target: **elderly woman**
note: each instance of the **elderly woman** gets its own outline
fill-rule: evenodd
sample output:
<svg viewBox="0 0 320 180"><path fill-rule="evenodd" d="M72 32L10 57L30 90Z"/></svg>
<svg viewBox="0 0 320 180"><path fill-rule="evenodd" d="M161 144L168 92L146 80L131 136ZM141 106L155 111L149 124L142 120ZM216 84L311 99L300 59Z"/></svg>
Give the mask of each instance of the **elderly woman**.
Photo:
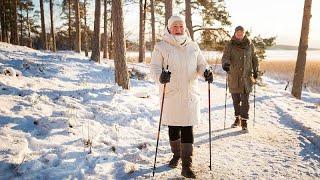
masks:
<svg viewBox="0 0 320 180"><path fill-rule="evenodd" d="M245 29L241 26L236 26L234 35L230 41L225 47L222 59L222 67L228 74L229 90L232 96L234 109L235 118L235 122L230 127L234 128L241 125L243 131L247 132L247 122L249 118L249 95L252 90L252 86L258 76L258 70L259 66L258 59L255 52L254 46L245 34Z"/></svg>
<svg viewBox="0 0 320 180"><path fill-rule="evenodd" d="M188 178L196 178L195 174L191 167L192 167L193 144L194 143L193 126L197 125L200 119L200 109L198 87L198 76L204 76L206 81L212 84L213 78L212 71L208 68L205 60L198 45L191 39L186 27L184 20L178 16L172 16L168 21L168 25L164 31L164 34L161 42L157 43L152 54L150 70L153 78L159 85L161 95L164 89L162 84L166 84L162 122L163 125L167 125L169 129L169 135L171 150L173 154L173 158L169 161L169 166L173 168L177 167L180 157L182 161L182 170L181 175Z"/></svg>

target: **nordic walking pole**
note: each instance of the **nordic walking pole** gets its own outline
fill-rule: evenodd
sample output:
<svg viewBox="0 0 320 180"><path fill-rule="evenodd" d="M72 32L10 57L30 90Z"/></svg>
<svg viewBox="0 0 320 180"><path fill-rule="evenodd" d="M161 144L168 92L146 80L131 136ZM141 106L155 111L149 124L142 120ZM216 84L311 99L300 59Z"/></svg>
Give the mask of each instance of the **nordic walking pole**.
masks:
<svg viewBox="0 0 320 180"><path fill-rule="evenodd" d="M211 95L210 90L210 82L208 82L208 95L209 103L209 107L208 112L209 110L208 114L209 112L209 146L210 162L210 166L209 164L210 172L212 168L211 163L211 106L210 93Z"/></svg>
<svg viewBox="0 0 320 180"><path fill-rule="evenodd" d="M226 122L226 116L227 102L227 96L228 82L228 72L226 75L226 79L225 94L225 108L224 123L224 128L225 130Z"/></svg>
<svg viewBox="0 0 320 180"><path fill-rule="evenodd" d="M161 124L163 110L164 100L165 95L166 83L164 85L162 97L161 109L160 113L160 117L158 131L157 140L156 149L154 162L153 171L153 178L155 174L156 163L156 160L158 148L160 134ZM167 71L168 69L168 64L167 66Z"/></svg>
<svg viewBox="0 0 320 180"><path fill-rule="evenodd" d="M255 113L256 107L256 101L255 103L256 99L256 81L254 84L254 111L253 124L253 128L255 125L255 121L256 111Z"/></svg>

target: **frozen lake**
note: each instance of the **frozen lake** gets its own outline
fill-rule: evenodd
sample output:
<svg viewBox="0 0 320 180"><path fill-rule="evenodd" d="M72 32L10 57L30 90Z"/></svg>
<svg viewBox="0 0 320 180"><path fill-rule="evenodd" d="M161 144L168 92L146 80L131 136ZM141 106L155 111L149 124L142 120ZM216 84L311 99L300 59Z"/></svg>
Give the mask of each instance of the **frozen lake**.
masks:
<svg viewBox="0 0 320 180"><path fill-rule="evenodd" d="M286 60L291 60L296 61L298 52L297 50L267 50L266 53L266 60L275 60L279 61ZM316 51L308 51L307 54L307 60L318 61L320 61L320 51L318 50ZM221 52L213 51L203 51L203 53L207 60L208 59L212 59L212 57L221 57L222 55L222 53Z"/></svg>

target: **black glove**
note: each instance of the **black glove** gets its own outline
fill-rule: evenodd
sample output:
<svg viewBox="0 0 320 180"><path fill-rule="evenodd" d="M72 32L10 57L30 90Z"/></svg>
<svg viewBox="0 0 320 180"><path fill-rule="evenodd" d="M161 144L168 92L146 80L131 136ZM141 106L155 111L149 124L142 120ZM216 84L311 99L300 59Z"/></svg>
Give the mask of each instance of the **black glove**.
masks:
<svg viewBox="0 0 320 180"><path fill-rule="evenodd" d="M253 78L256 79L258 78L258 72L253 72Z"/></svg>
<svg viewBox="0 0 320 180"><path fill-rule="evenodd" d="M159 80L161 84L165 84L170 82L171 74L171 72L167 70L162 69L162 72L160 76Z"/></svg>
<svg viewBox="0 0 320 180"><path fill-rule="evenodd" d="M228 72L230 69L230 64L229 63L225 63L225 65L224 63L222 67L224 71Z"/></svg>
<svg viewBox="0 0 320 180"><path fill-rule="evenodd" d="M206 69L204 73L205 82L206 80L208 83L212 83L213 81L213 73L211 69Z"/></svg>

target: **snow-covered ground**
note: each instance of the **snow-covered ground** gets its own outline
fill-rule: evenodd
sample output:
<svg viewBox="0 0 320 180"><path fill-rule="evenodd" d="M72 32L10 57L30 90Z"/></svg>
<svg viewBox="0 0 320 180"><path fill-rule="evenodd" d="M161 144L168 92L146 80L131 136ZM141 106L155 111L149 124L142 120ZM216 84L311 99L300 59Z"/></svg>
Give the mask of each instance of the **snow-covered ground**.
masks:
<svg viewBox="0 0 320 180"><path fill-rule="evenodd" d="M22 72L23 77L13 77L0 74L0 179L142 179L151 178L155 149L159 117L158 88L152 81L131 79L131 90L123 90L114 83L114 72L113 61L105 61L101 64L92 63L85 57L72 52L48 53L17 46L0 43L0 68L12 67ZM225 78L223 73L218 73L211 88L212 140L212 172L208 169L209 162L207 84L201 80L200 89L202 104L201 110L203 123L195 128L195 151L194 166L200 179L320 179L320 94L304 92L302 101L292 98L289 92L284 90L285 83L265 78L265 86L257 87L256 102L256 116L254 128L252 118L248 125L250 133L244 134L238 129L229 129L233 119L232 99L228 95L226 129L224 129L224 106ZM166 127L162 127L157 162L156 179L180 178L180 168L171 169L165 165L171 156ZM130 68L136 68L142 71L148 71L147 65L131 63ZM249 113L253 118L253 107ZM91 154L89 138L92 143ZM254 98L251 97L251 106Z"/></svg>

